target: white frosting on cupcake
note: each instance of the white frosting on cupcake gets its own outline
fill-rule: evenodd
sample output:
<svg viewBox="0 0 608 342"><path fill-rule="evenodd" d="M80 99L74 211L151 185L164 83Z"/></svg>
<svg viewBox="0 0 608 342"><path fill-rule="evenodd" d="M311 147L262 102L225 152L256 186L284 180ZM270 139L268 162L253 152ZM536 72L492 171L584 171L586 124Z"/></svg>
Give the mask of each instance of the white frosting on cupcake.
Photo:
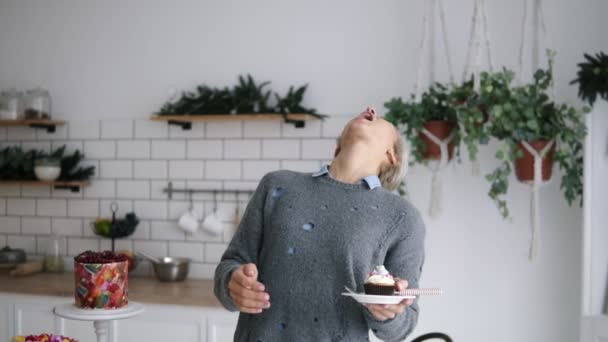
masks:
<svg viewBox="0 0 608 342"><path fill-rule="evenodd" d="M381 285L392 285L396 284L393 278L383 265L378 265L368 276L365 283L369 283Z"/></svg>

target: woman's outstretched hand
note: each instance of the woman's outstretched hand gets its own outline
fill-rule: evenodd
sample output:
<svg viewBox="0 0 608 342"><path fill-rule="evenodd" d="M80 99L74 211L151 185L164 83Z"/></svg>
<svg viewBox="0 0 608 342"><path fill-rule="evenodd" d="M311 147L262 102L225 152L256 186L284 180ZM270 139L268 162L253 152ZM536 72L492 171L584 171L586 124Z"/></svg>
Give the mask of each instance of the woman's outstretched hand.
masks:
<svg viewBox="0 0 608 342"><path fill-rule="evenodd" d="M364 304L372 315L373 315L376 320L381 321L392 319L403 313L407 307L413 304L413 298L405 299L398 304ZM406 289L408 286L408 282L397 277L395 277L395 282L396 290L399 291Z"/></svg>
<svg viewBox="0 0 608 342"><path fill-rule="evenodd" d="M242 265L233 271L231 278L228 284L228 288L231 296L235 304L241 312L254 314L263 312L261 310L270 308L269 294L265 292L265 286L261 283L257 281L258 271L256 265L252 263Z"/></svg>

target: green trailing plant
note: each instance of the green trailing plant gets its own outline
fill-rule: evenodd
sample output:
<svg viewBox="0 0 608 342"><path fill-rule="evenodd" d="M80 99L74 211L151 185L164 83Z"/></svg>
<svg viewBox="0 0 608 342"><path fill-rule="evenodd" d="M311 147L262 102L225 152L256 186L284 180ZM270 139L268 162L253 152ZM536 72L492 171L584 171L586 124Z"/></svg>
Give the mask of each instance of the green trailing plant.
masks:
<svg viewBox="0 0 608 342"><path fill-rule="evenodd" d="M284 97L266 87L271 83L267 81L258 84L251 75L242 76L238 77L238 84L231 88L212 88L205 85L198 86L195 91L183 92L180 98L174 101L169 101L162 106L158 113L160 115L195 115L218 114L274 114L305 113L321 118L327 117L325 115L317 114L315 109L303 107L302 102L308 85L295 88L291 86ZM271 104L271 97L274 93L275 104Z"/></svg>
<svg viewBox="0 0 608 342"><path fill-rule="evenodd" d="M420 101L416 101L415 96L411 95L410 100L407 102L398 97L392 99L384 104L387 110L385 118L396 126L402 128L402 133L409 142L413 159L410 164L421 163L426 163L424 156L427 147L420 135L425 123L429 121L440 120L447 121L453 124L457 127L458 119L456 111L451 102L451 98L449 86L439 83L435 83L426 91L421 96ZM457 156L459 153L460 133L457 128L453 141Z"/></svg>
<svg viewBox="0 0 608 342"><path fill-rule="evenodd" d="M579 68L576 79L571 82L571 84L579 84L579 89L578 94L580 98L592 105L593 105L598 97L608 101L608 56L602 52L600 52L593 56L589 54L583 54L586 61L578 64Z"/></svg>
<svg viewBox="0 0 608 342"><path fill-rule="evenodd" d="M6 147L0 151L0 180L37 180L34 170L35 160L47 158L60 160L61 170L60 181L80 181L87 180L93 176L95 168L94 166L80 167L77 165L84 159L84 155L77 151L70 154L65 154L65 145L50 153L37 150L32 150L24 151L21 147L15 146Z"/></svg>
<svg viewBox="0 0 608 342"><path fill-rule="evenodd" d="M486 128L489 135L502 141L502 146L496 151L496 157L500 162L499 166L485 177L490 183L489 196L495 201L502 216L506 218L510 216L507 204L504 198L509 186L509 177L512 171L512 165L515 160L522 157L523 153L517 145L522 141L555 140L557 145L554 160L562 171L563 175L560 186L564 193L566 199L570 205L578 198L582 198L582 141L586 133L586 128L582 117L587 108L580 110L568 105L555 103L548 94L553 81L552 71L554 54L550 52L548 70L540 69L534 73L534 82L520 86L512 86L500 96L501 100L497 101L487 108L489 112L489 121ZM481 92L479 101L492 101L493 94Z"/></svg>
<svg viewBox="0 0 608 342"><path fill-rule="evenodd" d="M472 79L459 85L454 87L451 93L451 102L454 105L458 115L458 121L461 128L462 140L467 147L469 155L469 159L473 161L477 159L479 145L483 145L488 144L490 137L486 124L489 119L488 109L503 102L507 98L511 97L511 83L514 77L514 73L506 69L499 72L482 72L480 75L480 84L478 93L474 89L474 82Z"/></svg>

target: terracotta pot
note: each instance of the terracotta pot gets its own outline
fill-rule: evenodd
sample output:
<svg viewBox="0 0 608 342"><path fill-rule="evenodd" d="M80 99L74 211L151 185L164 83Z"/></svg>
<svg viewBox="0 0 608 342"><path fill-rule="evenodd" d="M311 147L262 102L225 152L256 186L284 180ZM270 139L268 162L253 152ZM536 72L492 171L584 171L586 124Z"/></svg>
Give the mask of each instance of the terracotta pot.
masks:
<svg viewBox="0 0 608 342"><path fill-rule="evenodd" d="M515 172L518 179L523 182L528 181L533 181L534 175L534 156L525 149L521 143L518 143L518 147L524 154L524 156L515 160ZM551 178L553 162L553 155L554 155L556 146L554 144L545 155L542 161L542 180L547 181ZM527 142L531 147L539 153L550 142L545 140Z"/></svg>
<svg viewBox="0 0 608 342"><path fill-rule="evenodd" d="M452 132L455 127L455 124L447 121L441 120L432 120L434 121L429 121L424 124L424 128L425 128L436 137L441 140L446 139ZM426 150L422 153L425 159L430 159L439 160L441 156L440 146L436 144L423 133L419 133L420 138L426 146ZM453 157L454 147L453 141L448 144L448 155L450 161Z"/></svg>

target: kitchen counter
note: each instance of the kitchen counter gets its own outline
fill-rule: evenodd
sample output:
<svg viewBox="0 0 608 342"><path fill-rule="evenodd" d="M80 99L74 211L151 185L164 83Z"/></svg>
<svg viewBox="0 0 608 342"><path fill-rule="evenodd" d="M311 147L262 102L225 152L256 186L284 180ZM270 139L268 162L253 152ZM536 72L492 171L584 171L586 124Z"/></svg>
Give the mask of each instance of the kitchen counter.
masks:
<svg viewBox="0 0 608 342"><path fill-rule="evenodd" d="M208 307L222 307L213 294L213 280L188 279L182 282L170 283L159 282L156 278L146 277L129 277L129 299L138 302L153 304L163 304ZM39 273L34 275L15 277L5 274L0 274L0 292L13 293L28 295L55 296L64 297L73 297L74 285L73 273L54 274L48 273Z"/></svg>

